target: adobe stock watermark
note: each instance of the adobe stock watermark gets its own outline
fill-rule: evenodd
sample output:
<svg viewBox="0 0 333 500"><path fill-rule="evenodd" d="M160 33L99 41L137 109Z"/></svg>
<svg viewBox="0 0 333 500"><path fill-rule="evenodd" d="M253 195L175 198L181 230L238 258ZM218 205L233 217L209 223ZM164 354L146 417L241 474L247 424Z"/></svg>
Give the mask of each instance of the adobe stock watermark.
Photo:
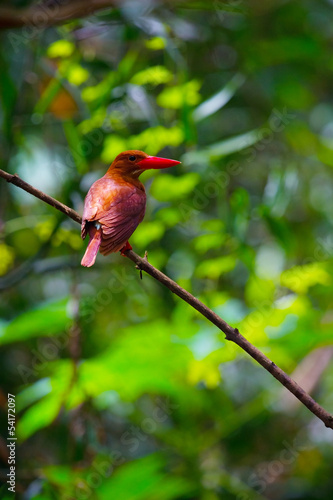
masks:
<svg viewBox="0 0 333 500"><path fill-rule="evenodd" d="M273 483L296 461L302 451L309 449L309 447L302 444L296 438L291 442L285 440L282 442L283 448L275 459L271 461L262 463L257 466L246 482L248 486L260 494L264 493L269 485ZM245 492L238 494L236 498L238 500L251 500L252 496Z"/></svg>
<svg viewBox="0 0 333 500"><path fill-rule="evenodd" d="M22 49L22 45L26 44L41 34L42 31L49 26L50 20L61 16L61 7L71 4L70 0L54 0L51 2L46 2L42 1L39 2L29 9L32 13L31 17L25 16L23 14L22 20L24 24L19 33L16 31L11 30L7 35L9 41L15 53Z"/></svg>
<svg viewBox="0 0 333 500"><path fill-rule="evenodd" d="M219 171L214 170L207 173L207 180L202 184L201 188L195 187L190 201L180 203L178 206L181 216L181 220L179 224L184 231L188 231L187 222L199 216L200 212L206 209L211 201L217 198L228 186L233 178L241 174L246 166L255 161L257 155L265 149L274 139L274 134L282 132L297 116L291 112L285 107L283 110L273 109L266 126L261 127L258 133L257 141L253 146L246 148L246 139L244 139L244 144L241 144L239 154L243 156L244 160L232 160L226 163L225 168Z"/></svg>
<svg viewBox="0 0 333 500"><path fill-rule="evenodd" d="M55 172L60 181L65 181L68 177L68 171L70 170L75 173L77 173L76 165L80 164L82 160L88 157L92 153L93 149L101 146L104 140L104 136L103 132L99 129L95 129L86 135L73 147L66 146L63 161L54 160L52 163Z"/></svg>
<svg viewBox="0 0 333 500"><path fill-rule="evenodd" d="M288 288L295 290L299 289L305 283L315 284L321 281L312 282L314 273L318 275L319 270L317 264L327 262L333 255L333 237L327 234L326 238L319 238L316 240L316 244L314 248L313 255L303 259L301 263L285 271L288 278Z"/></svg>
<svg viewBox="0 0 333 500"><path fill-rule="evenodd" d="M237 12L242 12L244 8L244 4L243 0L225 0L227 1L219 0L214 0L213 5L215 11L219 20L222 22L226 19L226 15L231 12L231 13L234 12L239 13Z"/></svg>
<svg viewBox="0 0 333 500"><path fill-rule="evenodd" d="M122 451L118 450L114 450L109 456L101 457L96 457L92 463L85 479L80 479L74 487L75 500L88 500L93 494L95 489L102 485L103 481L111 476L117 468L125 463L127 459L127 455L135 453L139 449L140 445L149 439L149 436L154 434L160 425L166 422L174 411L179 408L179 405L167 399L158 398L154 401L155 406L152 412L151 416L144 418L139 425L132 425L120 436L120 443L122 446ZM72 500L73 496L64 497L64 500Z"/></svg>
<svg viewBox="0 0 333 500"><path fill-rule="evenodd" d="M45 336L37 339L37 347L31 350L32 357L29 365L21 364L17 366L18 372L24 384L26 385L35 381L36 376L43 371L48 363L54 361L59 355L61 351L69 346L71 341L78 335L79 331L75 326L74 321L70 319L62 334ZM111 304L116 295L126 290L136 277L134 273L129 273L125 267L111 270L107 286L101 289L93 296L89 298L85 308L80 315L80 325L84 326L92 323L98 313L99 313L106 307Z"/></svg>

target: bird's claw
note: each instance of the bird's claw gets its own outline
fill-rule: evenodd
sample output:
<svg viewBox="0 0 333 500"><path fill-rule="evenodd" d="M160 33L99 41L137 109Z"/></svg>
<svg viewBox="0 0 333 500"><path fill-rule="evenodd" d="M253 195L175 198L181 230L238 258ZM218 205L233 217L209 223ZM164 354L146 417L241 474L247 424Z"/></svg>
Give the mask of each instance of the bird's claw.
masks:
<svg viewBox="0 0 333 500"><path fill-rule="evenodd" d="M142 281L142 268L140 264L140 263L135 265L136 269L138 269L140 272L140 278ZM147 261L148 263L148 251L146 250L144 254L144 255L143 259Z"/></svg>
<svg viewBox="0 0 333 500"><path fill-rule="evenodd" d="M129 250L132 250L132 247L128 241L127 241L123 248L121 248L120 252L121 256L125 257L127 256L125 252Z"/></svg>

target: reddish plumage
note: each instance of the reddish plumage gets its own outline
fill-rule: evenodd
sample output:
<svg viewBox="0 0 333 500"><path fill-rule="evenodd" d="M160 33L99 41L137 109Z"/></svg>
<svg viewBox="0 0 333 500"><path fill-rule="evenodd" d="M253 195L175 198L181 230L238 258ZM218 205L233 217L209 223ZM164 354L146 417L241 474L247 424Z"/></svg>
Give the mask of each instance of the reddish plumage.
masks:
<svg viewBox="0 0 333 500"><path fill-rule="evenodd" d="M104 176L92 185L85 199L81 230L83 240L89 232L90 240L88 246L81 263L84 267L89 267L94 264L98 251L104 255L131 248L128 240L138 225L143 219L145 213L146 201L145 188L138 178L143 171L152 168L167 168L180 163L179 161L149 156L142 151L132 150L121 153L117 156Z"/></svg>

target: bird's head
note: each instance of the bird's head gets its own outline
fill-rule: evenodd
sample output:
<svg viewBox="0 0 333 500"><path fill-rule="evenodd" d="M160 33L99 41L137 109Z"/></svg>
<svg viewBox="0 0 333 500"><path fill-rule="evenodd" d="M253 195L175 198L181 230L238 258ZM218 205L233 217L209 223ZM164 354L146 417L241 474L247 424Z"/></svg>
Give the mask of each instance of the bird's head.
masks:
<svg viewBox="0 0 333 500"><path fill-rule="evenodd" d="M136 150L129 150L119 154L112 163L109 169L109 173L117 171L130 176L136 178L144 171L150 169L162 169L171 167L181 163L180 161L157 157L148 155L142 151Z"/></svg>

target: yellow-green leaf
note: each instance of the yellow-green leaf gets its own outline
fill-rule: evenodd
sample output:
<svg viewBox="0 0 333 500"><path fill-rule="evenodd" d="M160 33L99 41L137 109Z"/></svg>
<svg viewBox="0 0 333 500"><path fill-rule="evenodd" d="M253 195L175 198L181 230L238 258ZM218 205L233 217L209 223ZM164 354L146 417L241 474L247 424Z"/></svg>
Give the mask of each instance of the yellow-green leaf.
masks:
<svg viewBox="0 0 333 500"><path fill-rule="evenodd" d="M191 172L178 177L167 174L165 174L155 177L151 187L151 192L156 199L163 202L164 201L180 200L184 198L184 196L188 195L200 181L200 175L195 172Z"/></svg>
<svg viewBox="0 0 333 500"><path fill-rule="evenodd" d="M156 86L160 84L167 83L173 79L173 75L168 69L163 66L153 66L145 69L139 72L131 78L131 82L135 84L140 85L150 84Z"/></svg>
<svg viewBox="0 0 333 500"><path fill-rule="evenodd" d="M47 53L48 57L53 58L61 57L64 58L69 57L73 53L75 49L75 45L71 42L67 40L58 40L50 45L47 50Z"/></svg>

